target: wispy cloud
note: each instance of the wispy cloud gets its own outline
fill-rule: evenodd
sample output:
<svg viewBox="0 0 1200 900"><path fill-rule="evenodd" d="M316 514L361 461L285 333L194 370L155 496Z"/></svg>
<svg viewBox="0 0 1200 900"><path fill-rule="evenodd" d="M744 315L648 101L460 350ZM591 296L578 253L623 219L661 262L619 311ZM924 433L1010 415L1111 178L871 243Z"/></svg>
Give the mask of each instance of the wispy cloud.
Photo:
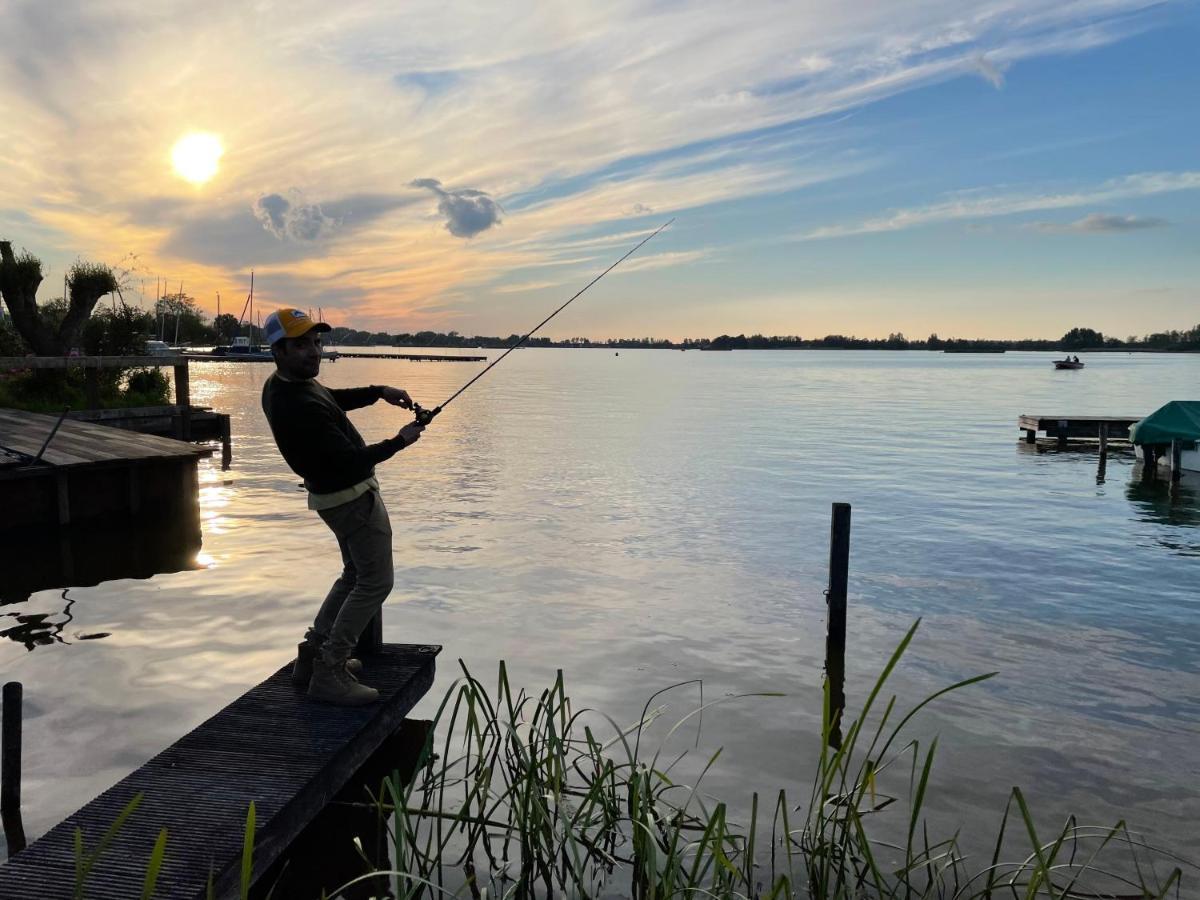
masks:
<svg viewBox="0 0 1200 900"><path fill-rule="evenodd" d="M1167 220L1155 217L1140 217L1132 215L1093 213L1072 222L1039 222L1031 223L1030 227L1045 233L1094 233L1099 234L1128 232L1165 227L1170 224Z"/></svg>
<svg viewBox="0 0 1200 900"><path fill-rule="evenodd" d="M710 256L712 251L707 248L693 250L657 253L639 257L633 257L614 270L612 274L624 274L690 264Z"/></svg>
<svg viewBox="0 0 1200 900"><path fill-rule="evenodd" d="M964 192L940 203L891 211L884 215L864 220L855 224L823 226L796 236L797 240L814 240L902 230L951 220L987 218L1054 209L1064 209L1149 196L1162 193L1200 189L1200 171L1138 173L1112 179L1086 189L1064 192L983 194L977 191Z"/></svg>

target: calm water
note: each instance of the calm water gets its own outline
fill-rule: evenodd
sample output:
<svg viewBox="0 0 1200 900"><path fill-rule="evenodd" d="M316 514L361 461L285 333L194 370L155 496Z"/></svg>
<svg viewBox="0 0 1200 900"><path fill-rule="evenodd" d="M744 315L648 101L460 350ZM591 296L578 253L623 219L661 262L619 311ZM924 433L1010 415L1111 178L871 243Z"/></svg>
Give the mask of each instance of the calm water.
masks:
<svg viewBox="0 0 1200 900"><path fill-rule="evenodd" d="M1047 354L965 355L853 352L692 352L535 349L517 352L446 411L418 444L379 469L395 532L397 587L384 615L387 640L444 644L437 695L451 682L458 657L490 681L498 659L508 659L516 683L539 689L562 667L575 700L631 722L652 690L687 679L704 678L705 699L764 690L789 696L733 701L705 715L701 747L726 749L708 789L731 799L807 785L818 741L830 503L853 503L847 693L853 706L910 623L924 621L893 686L910 703L953 680L996 669L997 679L948 698L921 719L914 736L941 735L933 806L938 819L991 833L1011 785L1022 785L1048 823L1073 810L1092 823L1126 816L1157 843L1196 858L1200 818L1200 490L1188 482L1174 507L1161 488L1142 489L1131 457L1114 454L1098 484L1095 453L1039 453L1019 442L1018 413L1143 415L1168 400L1196 398L1200 356L1096 354L1082 372L1054 372ZM268 365L197 364L192 371L193 399L233 415L234 465L226 474L210 461L202 466L200 568L63 590L41 590L0 608L0 669L26 687L25 823L32 838L286 662L338 566L337 549L271 442L257 402ZM321 372L328 385L393 384L433 406L481 366L344 359ZM390 435L404 421L400 410L380 404L352 414L368 441ZM696 705L696 693L668 697L674 718Z"/></svg>

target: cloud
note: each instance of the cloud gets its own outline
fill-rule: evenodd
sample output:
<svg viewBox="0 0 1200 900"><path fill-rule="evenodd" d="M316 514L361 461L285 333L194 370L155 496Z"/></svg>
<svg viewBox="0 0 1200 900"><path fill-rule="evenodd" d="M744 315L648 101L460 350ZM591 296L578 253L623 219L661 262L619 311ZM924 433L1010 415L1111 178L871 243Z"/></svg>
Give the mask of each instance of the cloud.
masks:
<svg viewBox="0 0 1200 900"><path fill-rule="evenodd" d="M279 194L268 194L258 198L253 207L253 213L267 231L279 239L310 242L329 235L337 228L340 222L324 213L319 205L295 203Z"/></svg>
<svg viewBox="0 0 1200 900"><path fill-rule="evenodd" d="M697 250L666 252L632 258L614 270L612 274L627 274L638 271L644 271L689 264L699 261L709 255L710 251L706 247Z"/></svg>
<svg viewBox="0 0 1200 900"><path fill-rule="evenodd" d="M410 182L411 187L428 189L439 198L438 211L446 218L445 227L452 234L458 237L471 238L501 222L499 205L485 192L469 189L450 191L443 188L439 180L431 178L421 178Z"/></svg>
<svg viewBox="0 0 1200 900"><path fill-rule="evenodd" d="M979 75L997 89L1003 88L1004 83L1004 69L989 60L985 54L981 53L973 58L972 63Z"/></svg>
<svg viewBox="0 0 1200 900"><path fill-rule="evenodd" d="M1030 227L1046 233L1120 233L1169 226L1169 221L1160 218L1098 213L1092 213L1071 223L1042 222L1032 223Z"/></svg>
<svg viewBox="0 0 1200 900"><path fill-rule="evenodd" d="M1043 210L1071 208L1172 192L1200 189L1200 171L1137 173L1112 179L1086 189L1066 192L1037 194L987 194L978 190L964 191L940 203L898 210L851 225L824 226L795 236L795 240L814 240L895 231L958 219L996 217ZM1088 230L1104 230L1101 226Z"/></svg>

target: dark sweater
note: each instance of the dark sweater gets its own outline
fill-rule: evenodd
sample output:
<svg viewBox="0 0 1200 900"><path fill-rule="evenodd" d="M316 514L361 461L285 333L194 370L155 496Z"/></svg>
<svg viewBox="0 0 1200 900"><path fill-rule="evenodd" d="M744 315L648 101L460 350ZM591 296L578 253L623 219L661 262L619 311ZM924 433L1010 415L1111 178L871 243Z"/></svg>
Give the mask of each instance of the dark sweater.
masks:
<svg viewBox="0 0 1200 900"><path fill-rule="evenodd" d="M374 475L374 465L390 458L404 446L404 440L398 436L368 446L344 412L372 404L382 397L382 388L378 386L347 389L328 389L314 380L286 381L274 374L265 383L262 396L262 406L281 454L292 470L305 479L305 488L314 493L329 493L350 487Z"/></svg>

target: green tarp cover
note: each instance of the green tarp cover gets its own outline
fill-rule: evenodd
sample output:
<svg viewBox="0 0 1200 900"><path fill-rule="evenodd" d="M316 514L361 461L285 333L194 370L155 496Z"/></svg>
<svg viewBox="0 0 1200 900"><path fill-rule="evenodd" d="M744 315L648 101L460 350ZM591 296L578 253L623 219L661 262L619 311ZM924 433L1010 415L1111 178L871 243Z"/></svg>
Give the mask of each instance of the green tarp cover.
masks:
<svg viewBox="0 0 1200 900"><path fill-rule="evenodd" d="M1174 440L1193 441L1200 440L1200 401L1171 401L1130 427L1130 439L1135 444L1167 444Z"/></svg>

